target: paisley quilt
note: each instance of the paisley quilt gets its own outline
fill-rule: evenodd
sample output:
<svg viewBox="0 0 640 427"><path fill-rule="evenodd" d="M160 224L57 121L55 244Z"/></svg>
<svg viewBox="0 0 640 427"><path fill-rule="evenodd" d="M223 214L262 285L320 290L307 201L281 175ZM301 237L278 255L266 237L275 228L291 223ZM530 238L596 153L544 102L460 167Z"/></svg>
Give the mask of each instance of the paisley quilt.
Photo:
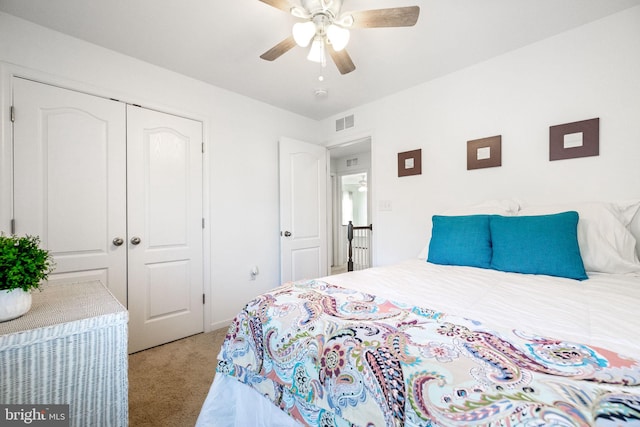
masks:
<svg viewBox="0 0 640 427"><path fill-rule="evenodd" d="M315 426L610 426L640 424L640 362L605 349L529 334L523 331L488 327L476 321L420 307L416 307L315 280L287 284L250 302L237 316L230 327L218 361L217 372L231 376L253 388L304 425Z"/></svg>

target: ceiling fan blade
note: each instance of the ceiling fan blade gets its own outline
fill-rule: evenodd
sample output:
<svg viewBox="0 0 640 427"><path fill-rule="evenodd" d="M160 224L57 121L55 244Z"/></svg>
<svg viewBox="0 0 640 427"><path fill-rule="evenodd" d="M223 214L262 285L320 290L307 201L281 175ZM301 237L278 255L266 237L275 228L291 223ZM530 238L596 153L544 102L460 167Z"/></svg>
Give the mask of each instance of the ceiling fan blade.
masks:
<svg viewBox="0 0 640 427"><path fill-rule="evenodd" d="M327 49L333 61L342 75L347 74L355 70L356 68L351 58L345 49L337 52L330 46L332 45L327 45Z"/></svg>
<svg viewBox="0 0 640 427"><path fill-rule="evenodd" d="M292 8L292 5L290 4L288 0L258 0L260 1L271 6L289 13Z"/></svg>
<svg viewBox="0 0 640 427"><path fill-rule="evenodd" d="M295 41L291 35L261 55L260 58L268 61L272 61L278 58L282 55L287 52L291 49L296 45Z"/></svg>
<svg viewBox="0 0 640 427"><path fill-rule="evenodd" d="M420 8L417 6L411 6L407 7L401 7L384 9L370 10L352 12L353 22L351 28L364 28L387 27L405 27L415 25L419 16Z"/></svg>

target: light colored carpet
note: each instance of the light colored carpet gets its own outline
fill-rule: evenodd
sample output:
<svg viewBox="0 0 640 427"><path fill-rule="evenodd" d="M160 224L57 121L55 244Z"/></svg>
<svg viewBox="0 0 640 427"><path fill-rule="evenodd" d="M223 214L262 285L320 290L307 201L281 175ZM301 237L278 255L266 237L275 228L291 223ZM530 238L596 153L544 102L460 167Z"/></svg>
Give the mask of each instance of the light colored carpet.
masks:
<svg viewBox="0 0 640 427"><path fill-rule="evenodd" d="M188 427L194 426L215 374L216 358L227 331L224 327L223 329L196 335L130 355L129 360L129 427Z"/></svg>

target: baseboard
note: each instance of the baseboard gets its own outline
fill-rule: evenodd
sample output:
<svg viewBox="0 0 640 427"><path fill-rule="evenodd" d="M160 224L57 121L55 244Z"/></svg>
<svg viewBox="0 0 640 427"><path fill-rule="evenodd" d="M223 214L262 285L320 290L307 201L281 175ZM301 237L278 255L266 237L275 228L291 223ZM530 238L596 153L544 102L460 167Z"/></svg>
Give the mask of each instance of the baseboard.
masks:
<svg viewBox="0 0 640 427"><path fill-rule="evenodd" d="M231 324L233 319L231 317L230 319L222 320L223 321L214 322L208 325L208 328L206 328L205 332L210 332L219 329L224 328L228 328L230 324Z"/></svg>

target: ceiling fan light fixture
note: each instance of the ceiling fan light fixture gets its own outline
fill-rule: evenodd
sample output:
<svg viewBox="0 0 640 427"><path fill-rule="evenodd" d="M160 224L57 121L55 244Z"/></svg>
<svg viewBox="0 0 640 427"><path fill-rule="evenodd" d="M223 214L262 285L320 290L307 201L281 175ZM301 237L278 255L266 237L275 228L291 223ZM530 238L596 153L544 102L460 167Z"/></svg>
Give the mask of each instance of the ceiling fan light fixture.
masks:
<svg viewBox="0 0 640 427"><path fill-rule="evenodd" d="M290 9L290 12L294 17L302 19L309 19L311 16L306 10L300 7L296 6L295 6Z"/></svg>
<svg viewBox="0 0 640 427"><path fill-rule="evenodd" d="M346 15L344 16L343 16L338 19L334 20L334 23L339 25L342 27L350 27L354 24L354 19L352 15Z"/></svg>
<svg viewBox="0 0 640 427"><path fill-rule="evenodd" d="M292 34L295 41L298 46L303 47L307 47L315 35L316 33L316 28L315 24L311 20L306 22L300 23L295 23L292 29Z"/></svg>
<svg viewBox="0 0 640 427"><path fill-rule="evenodd" d="M352 72L357 68L345 48L349 41L350 35L350 29L372 28L407 27L416 25L420 12L420 6L393 7L384 9L374 9L346 12L342 12L343 0L258 0L263 3L289 13L302 21L293 25L291 35L262 54L260 58L269 61L277 59L297 45L308 49L307 59L319 63L325 68L326 62L327 45L329 56L342 76Z"/></svg>
<svg viewBox="0 0 640 427"><path fill-rule="evenodd" d="M307 59L310 61L320 63L323 67L326 63L324 44L324 40L321 36L316 36L313 40Z"/></svg>
<svg viewBox="0 0 640 427"><path fill-rule="evenodd" d="M334 24L330 24L327 29L327 38L333 47L336 52L338 52L344 49L348 43L350 38L350 33L348 29L342 28Z"/></svg>
<svg viewBox="0 0 640 427"><path fill-rule="evenodd" d="M367 192L368 188L367 187L367 182L363 175L363 178L359 183L358 191L361 192Z"/></svg>

